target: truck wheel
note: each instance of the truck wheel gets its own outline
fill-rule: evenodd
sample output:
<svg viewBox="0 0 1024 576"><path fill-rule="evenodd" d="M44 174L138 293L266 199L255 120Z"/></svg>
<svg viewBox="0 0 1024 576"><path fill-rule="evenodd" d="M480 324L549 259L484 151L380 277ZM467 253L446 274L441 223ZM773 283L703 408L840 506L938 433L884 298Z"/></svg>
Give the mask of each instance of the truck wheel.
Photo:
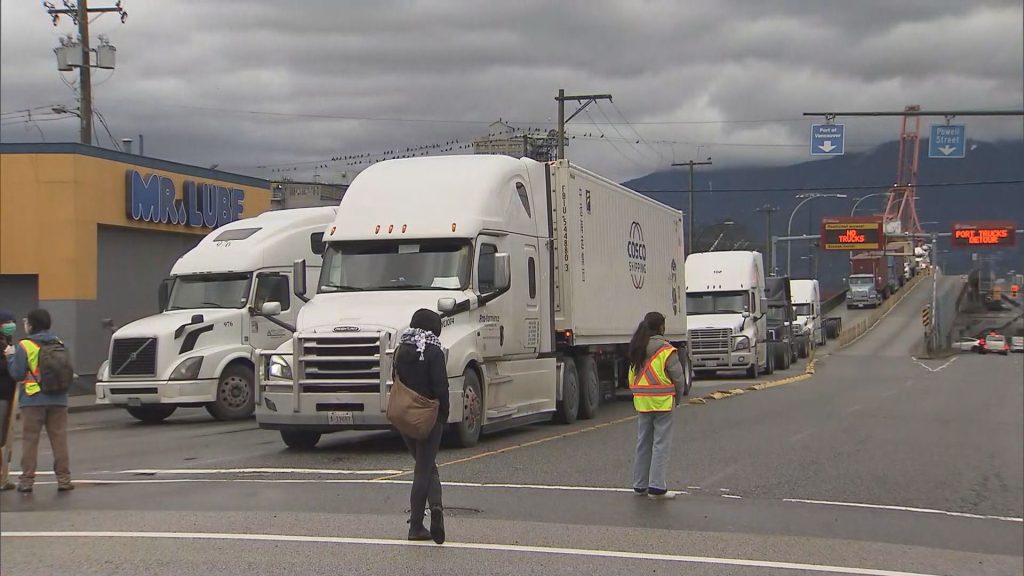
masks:
<svg viewBox="0 0 1024 576"><path fill-rule="evenodd" d="M483 400L478 374L471 368L467 368L464 374L463 416L461 421L454 424L455 432L453 440L458 447L468 448L474 446L478 443L481 431L483 412Z"/></svg>
<svg viewBox="0 0 1024 576"><path fill-rule="evenodd" d="M589 355L579 357L580 398L578 415L582 419L592 419L596 417L601 397L600 383L596 361Z"/></svg>
<svg viewBox="0 0 1024 576"><path fill-rule="evenodd" d="M161 422L175 412L177 406L172 404L151 404L153 405L132 406L126 407L127 412L132 416L142 422L151 424Z"/></svg>
<svg viewBox="0 0 1024 576"><path fill-rule="evenodd" d="M232 365L225 369L218 382L216 401L206 405L207 411L216 419L221 421L243 419L252 416L255 408L254 385L254 375L252 369L239 365Z"/></svg>
<svg viewBox="0 0 1024 576"><path fill-rule="evenodd" d="M755 355L754 362L746 371L746 377L749 378L756 379L759 374L759 367L757 362L756 353Z"/></svg>
<svg viewBox="0 0 1024 576"><path fill-rule="evenodd" d="M280 434L283 441L290 449L299 450L312 450L317 444L321 437L321 433L304 430L281 430Z"/></svg>
<svg viewBox="0 0 1024 576"><path fill-rule="evenodd" d="M684 385L683 396L689 396L695 378L695 374L693 370L688 356L685 349L682 349L684 361L682 362L685 376L685 381Z"/></svg>
<svg viewBox="0 0 1024 576"><path fill-rule="evenodd" d="M808 350L810 346L809 341L801 344L797 349L797 354L796 354L798 358L806 358L809 354Z"/></svg>
<svg viewBox="0 0 1024 576"><path fill-rule="evenodd" d="M557 404L556 416L560 423L571 424L577 420L580 402L579 398L580 394L579 380L576 365L573 358L567 357L563 359L563 368L564 372L562 386L562 392L563 400Z"/></svg>
<svg viewBox="0 0 1024 576"><path fill-rule="evenodd" d="M770 352L766 357L765 369L763 373L766 375L770 375L774 373L775 369L775 362L772 354Z"/></svg>

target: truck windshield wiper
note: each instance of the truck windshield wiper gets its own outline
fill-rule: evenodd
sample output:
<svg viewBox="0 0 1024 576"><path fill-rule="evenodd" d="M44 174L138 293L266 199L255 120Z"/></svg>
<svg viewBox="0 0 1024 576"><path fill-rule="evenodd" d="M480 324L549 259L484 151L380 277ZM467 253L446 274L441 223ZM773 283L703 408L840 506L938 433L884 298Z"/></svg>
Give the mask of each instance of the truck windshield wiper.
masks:
<svg viewBox="0 0 1024 576"><path fill-rule="evenodd" d="M321 286L320 290L323 292L348 291L363 291L367 289L359 287L354 286L338 285L331 285L329 284Z"/></svg>

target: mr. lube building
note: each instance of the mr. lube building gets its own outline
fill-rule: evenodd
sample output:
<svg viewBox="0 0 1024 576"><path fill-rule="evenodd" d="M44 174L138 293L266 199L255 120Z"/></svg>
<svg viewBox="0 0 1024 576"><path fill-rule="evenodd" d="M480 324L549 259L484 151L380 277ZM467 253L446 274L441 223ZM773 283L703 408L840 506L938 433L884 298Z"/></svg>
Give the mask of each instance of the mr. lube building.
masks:
<svg viewBox="0 0 1024 576"><path fill-rule="evenodd" d="M236 219L254 216L271 208L271 182L259 179L79 144L0 144L0 306L22 316L37 305L49 309L54 318L54 330L64 338L73 354L76 370L84 376L93 375L106 356L111 331L102 325L107 318L116 326L158 311L158 287L176 260L213 228Z"/></svg>

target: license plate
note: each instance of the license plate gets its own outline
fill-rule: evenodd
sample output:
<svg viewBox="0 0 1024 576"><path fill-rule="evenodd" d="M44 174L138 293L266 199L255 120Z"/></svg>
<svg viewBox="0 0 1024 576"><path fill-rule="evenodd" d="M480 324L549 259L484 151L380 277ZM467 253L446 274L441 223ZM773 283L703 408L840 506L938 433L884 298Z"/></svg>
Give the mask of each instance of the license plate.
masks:
<svg viewBox="0 0 1024 576"><path fill-rule="evenodd" d="M328 423L331 425L349 425L353 424L353 416L352 412L331 411L327 413L328 417Z"/></svg>
<svg viewBox="0 0 1024 576"><path fill-rule="evenodd" d="M131 397L127 399L127 403L129 406L136 407L140 407L142 404L141 399L136 397Z"/></svg>
<svg viewBox="0 0 1024 576"><path fill-rule="evenodd" d="M704 364L709 367L716 367L718 366L718 362L716 361L708 361Z"/></svg>

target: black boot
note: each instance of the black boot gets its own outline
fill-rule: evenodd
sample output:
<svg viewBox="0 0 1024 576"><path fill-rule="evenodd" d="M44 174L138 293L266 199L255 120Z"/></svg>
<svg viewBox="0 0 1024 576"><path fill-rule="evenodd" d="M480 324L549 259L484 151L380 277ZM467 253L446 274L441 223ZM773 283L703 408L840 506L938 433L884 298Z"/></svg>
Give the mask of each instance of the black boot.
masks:
<svg viewBox="0 0 1024 576"><path fill-rule="evenodd" d="M435 543L439 545L444 543L446 538L444 525L443 510L441 506L437 506L430 509L430 528L429 533Z"/></svg>
<svg viewBox="0 0 1024 576"><path fill-rule="evenodd" d="M413 541L424 541L431 540L431 532L426 529L423 524L422 517L418 520L410 519L408 522L410 525L408 536L408 540Z"/></svg>

